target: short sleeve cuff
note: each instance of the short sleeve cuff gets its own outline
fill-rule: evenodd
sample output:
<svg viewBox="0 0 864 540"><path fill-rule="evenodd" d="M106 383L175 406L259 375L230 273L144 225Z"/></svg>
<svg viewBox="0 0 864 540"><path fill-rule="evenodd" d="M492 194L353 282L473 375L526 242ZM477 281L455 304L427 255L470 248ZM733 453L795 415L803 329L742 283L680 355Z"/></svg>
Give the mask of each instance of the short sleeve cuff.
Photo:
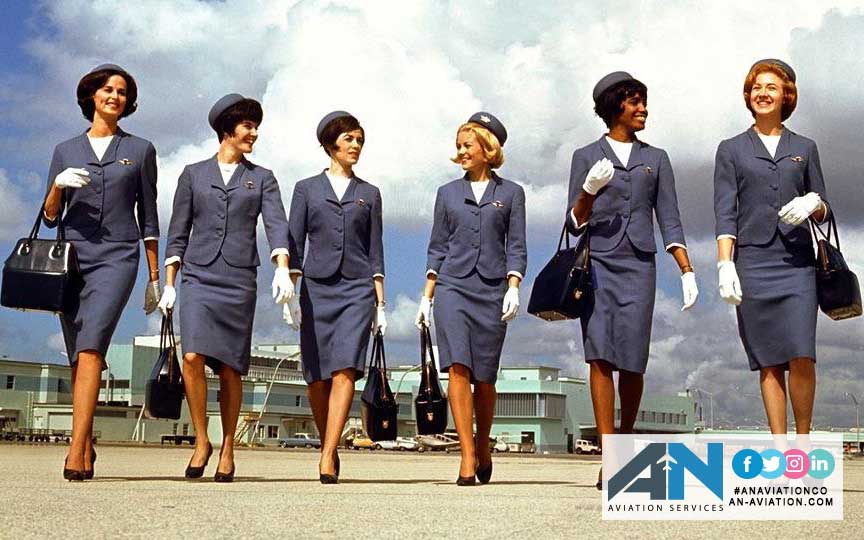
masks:
<svg viewBox="0 0 864 540"><path fill-rule="evenodd" d="M303 274L302 270L298 269L290 269L289 271L289 275L295 275L302 276Z"/></svg>
<svg viewBox="0 0 864 540"><path fill-rule="evenodd" d="M674 247L679 247L685 250L686 252L687 248L685 244L674 242L665 246L665 251L668 252Z"/></svg>
<svg viewBox="0 0 864 540"><path fill-rule="evenodd" d="M383 278L386 276L382 273L375 273L374 275L373 273L373 278L379 278L377 277Z"/></svg>
<svg viewBox="0 0 864 540"><path fill-rule="evenodd" d="M167 267L175 263L180 263L181 261L181 257L177 256L172 256L165 259L164 266Z"/></svg>
<svg viewBox="0 0 864 540"><path fill-rule="evenodd" d="M730 239L735 240L738 238L734 235L730 234L719 234L721 235L717 235L716 240L726 239Z"/></svg>
<svg viewBox="0 0 864 540"><path fill-rule="evenodd" d="M571 209L570 216L571 220L574 225L576 229L580 229L586 226L587 222L580 225L573 211Z"/></svg>
<svg viewBox="0 0 864 540"><path fill-rule="evenodd" d="M520 279L521 280L525 279L524 278L523 274L517 271L513 270L509 271L508 271L507 275L508 279L510 276L514 276Z"/></svg>
<svg viewBox="0 0 864 540"><path fill-rule="evenodd" d="M48 217L47 213L43 210L43 217L47 222L51 222L52 223L56 221L57 217L58 216L54 216L53 218Z"/></svg>
<svg viewBox="0 0 864 540"><path fill-rule="evenodd" d="M143 241L151 241L153 240L158 241L160 237L156 236L149 236L144 238L143 237Z"/></svg>

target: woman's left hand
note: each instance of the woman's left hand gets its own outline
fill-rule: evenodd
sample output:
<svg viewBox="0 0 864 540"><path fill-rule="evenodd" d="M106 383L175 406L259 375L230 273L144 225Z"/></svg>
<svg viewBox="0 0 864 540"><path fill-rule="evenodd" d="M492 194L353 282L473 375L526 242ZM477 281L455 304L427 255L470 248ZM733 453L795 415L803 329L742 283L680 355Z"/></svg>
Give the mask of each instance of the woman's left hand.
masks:
<svg viewBox="0 0 864 540"><path fill-rule="evenodd" d="M286 267L278 267L275 271L272 283L272 296L276 304L286 304L294 295L294 284L290 277L290 270Z"/></svg>
<svg viewBox="0 0 864 540"><path fill-rule="evenodd" d="M386 333L387 323L384 305L376 305L372 331L374 335L379 332L383 335Z"/></svg>
<svg viewBox="0 0 864 540"><path fill-rule="evenodd" d="M145 289L144 308L145 314L149 315L157 309L162 294L160 283L158 279L148 283Z"/></svg>
<svg viewBox="0 0 864 540"><path fill-rule="evenodd" d="M690 271L681 275L683 302L682 312L690 308L694 305L698 296L698 289L694 272Z"/></svg>
<svg viewBox="0 0 864 540"><path fill-rule="evenodd" d="M794 198L780 209L778 213L781 221L789 225L795 226L799 225L809 218L814 212L823 206L822 198L816 192L810 192L804 195Z"/></svg>
<svg viewBox="0 0 864 540"><path fill-rule="evenodd" d="M502 315L501 320L505 322L509 322L516 318L519 306L519 288L510 286L506 293L503 301L502 310Z"/></svg>

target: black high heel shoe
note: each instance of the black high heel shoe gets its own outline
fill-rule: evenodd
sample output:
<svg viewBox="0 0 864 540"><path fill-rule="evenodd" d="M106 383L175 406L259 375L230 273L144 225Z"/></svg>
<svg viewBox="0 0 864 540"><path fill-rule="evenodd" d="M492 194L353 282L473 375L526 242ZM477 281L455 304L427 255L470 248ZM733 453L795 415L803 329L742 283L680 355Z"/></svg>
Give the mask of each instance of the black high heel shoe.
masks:
<svg viewBox="0 0 864 540"><path fill-rule="evenodd" d="M65 480L72 481L85 481L85 471L81 470L70 469L65 466L68 462L68 455L64 461L63 476Z"/></svg>
<svg viewBox="0 0 864 540"><path fill-rule="evenodd" d="M220 483L229 483L233 482L236 468L235 464L232 459L232 467L230 472L226 473L220 472L217 464L217 470L214 476L214 481ZM220 449L219 460L220 465L221 463L222 451L224 448Z"/></svg>
<svg viewBox="0 0 864 540"><path fill-rule="evenodd" d="M456 486L472 486L476 485L476 476L472 475L467 477L460 476L457 477Z"/></svg>
<svg viewBox="0 0 864 540"><path fill-rule="evenodd" d="M335 474L327 474L321 473L320 464L319 465L319 480L321 484L337 484L340 469L338 456L334 459L335 467Z"/></svg>
<svg viewBox="0 0 864 540"><path fill-rule="evenodd" d="M493 470L493 465L491 460L487 467L479 468L475 471L477 481L481 484L488 484L491 479L492 474Z"/></svg>
<svg viewBox="0 0 864 540"><path fill-rule="evenodd" d="M95 471L95 463L97 456L95 449L91 449L91 470L83 470L85 480L89 480L93 479Z"/></svg>
<svg viewBox="0 0 864 540"><path fill-rule="evenodd" d="M340 460L337 451L335 458L335 476L338 478L340 474Z"/></svg>
<svg viewBox="0 0 864 540"><path fill-rule="evenodd" d="M191 466L191 459L185 470L184 478L191 479L202 478L205 469L213 452L212 444L208 443L208 451L207 456L203 465L201 466Z"/></svg>

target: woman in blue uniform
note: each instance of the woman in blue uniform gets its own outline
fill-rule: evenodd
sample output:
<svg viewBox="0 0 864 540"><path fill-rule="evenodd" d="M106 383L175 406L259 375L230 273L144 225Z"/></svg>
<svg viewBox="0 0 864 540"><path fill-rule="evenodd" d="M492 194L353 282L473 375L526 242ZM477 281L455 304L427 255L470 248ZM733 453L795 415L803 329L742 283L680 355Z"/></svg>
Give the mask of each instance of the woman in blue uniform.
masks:
<svg viewBox="0 0 864 540"><path fill-rule="evenodd" d="M593 91L596 112L609 129L598 141L576 150L573 155L569 183L569 201L566 223L572 234L580 234L585 226L590 237L592 271L595 282L594 301L589 313L580 319L586 363L590 364L590 387L599 443L604 434L614 434L615 414L615 390L613 372L618 371L618 392L620 400L620 433L631 433L639 410L648 358L656 285L654 222L655 213L665 246L681 270L684 311L692 306L698 294L694 273L689 261L680 219L672 167L665 151L642 142L635 134L645 128L647 116L647 87L626 72L614 72L600 79ZM597 489L603 488L598 478Z"/></svg>
<svg viewBox="0 0 864 540"><path fill-rule="evenodd" d="M285 312L287 321L300 331L301 354L308 395L318 431L322 438L319 478L325 484L337 483L340 469L337 449L353 398L355 380L363 377L370 330L384 332L386 328L382 226L382 201L378 188L355 176L353 168L359 160L365 141L365 132L355 117L344 111L333 111L320 120L316 133L319 142L330 159L330 166L318 175L296 182L289 216L290 232L289 241L291 273L295 282L302 275L300 295L290 301Z"/></svg>
<svg viewBox="0 0 864 540"><path fill-rule="evenodd" d="M745 79L743 98L754 119L754 126L719 145L715 159L714 194L720 294L725 301L736 306L739 333L752 371L759 371L762 397L771 431L776 434L786 434L786 387L785 372L789 371L788 389L798 434L809 434L815 390L815 337L817 306L814 253L806 220L811 217L820 222L827 217L824 182L815 142L789 130L781 123L790 117L797 104L796 75L789 65L775 58L755 62Z"/></svg>
<svg viewBox="0 0 864 540"><path fill-rule="evenodd" d="M219 400L223 435L219 461L214 478L218 482L232 482L235 472L233 444L242 398L242 376L248 372L257 286L257 268L260 264L256 240L256 231L259 215L263 218L267 238L272 251L270 257L277 265L272 285L273 296L277 303L285 303L294 293L288 270L287 222L278 184L272 172L247 160L244 155L252 151L263 115L258 101L236 94L228 94L216 102L209 113L209 123L217 134L221 146L216 155L204 161L186 166L179 179L175 195L166 250L166 288L159 306L165 312L172 309L177 295L174 287L177 270L182 266L182 284L180 290L180 329L184 354L183 376L187 399L196 435L196 448L184 474L188 479L201 477L212 453L207 430L207 385L204 368L205 364L219 375L221 396Z"/></svg>
<svg viewBox="0 0 864 540"><path fill-rule="evenodd" d="M460 486L489 483L492 472L491 454L488 442L495 409L496 395L495 384L508 322L515 318L519 304L519 286L526 270L527 258L525 235L525 196L522 187L497 175L493 170L504 163L503 145L507 138L506 129L497 118L487 112L477 112L457 129L456 154L452 161L461 165L465 175L440 187L436 197L433 226L428 249L426 283L415 322L419 327L430 324L433 295L436 332L442 373L449 372L448 394L452 414L460 441L461 459L457 482ZM473 432L473 419L476 412L477 438Z"/></svg>
<svg viewBox="0 0 864 540"><path fill-rule="evenodd" d="M92 447L93 418L101 381L101 372L106 366L104 359L114 331L134 286L139 264L139 243L143 238L151 278L145 293L144 309L148 314L154 310L159 299L158 244L159 233L156 196L157 174L155 149L150 142L125 132L118 127L119 120L132 114L137 108L137 84L123 68L113 64L102 64L93 69L80 80L77 90L78 103L84 116L92 123L85 133L60 144L55 148L48 176L49 187L44 206L44 221L50 227L57 227L57 217L61 213L67 239L74 243L83 279L74 302L60 318L68 358L72 366L73 405L72 440L64 468L64 478L72 481L92 478L96 453Z"/></svg>

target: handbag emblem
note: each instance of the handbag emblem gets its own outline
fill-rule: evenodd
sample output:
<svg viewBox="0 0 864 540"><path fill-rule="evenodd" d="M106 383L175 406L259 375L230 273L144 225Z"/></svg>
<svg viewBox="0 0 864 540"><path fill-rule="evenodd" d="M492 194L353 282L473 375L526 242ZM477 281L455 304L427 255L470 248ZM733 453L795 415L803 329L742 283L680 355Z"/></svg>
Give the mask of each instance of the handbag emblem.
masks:
<svg viewBox="0 0 864 540"><path fill-rule="evenodd" d="M387 428L389 427L389 420L383 420L382 423L382 427L386 429Z"/></svg>
<svg viewBox="0 0 864 540"><path fill-rule="evenodd" d="M124 158L120 160L119 159L119 163L125 166L128 166L133 164L134 162L131 160Z"/></svg>
<svg viewBox="0 0 864 540"><path fill-rule="evenodd" d="M245 183L245 187L248 189L253 189L254 187L254 182L251 180L247 180Z"/></svg>
<svg viewBox="0 0 864 540"><path fill-rule="evenodd" d="M645 169L646 174L650 176L653 172L653 170L650 166L646 166Z"/></svg>
<svg viewBox="0 0 864 540"><path fill-rule="evenodd" d="M426 413L427 419L429 422L433 421L434 417L434 413L432 412L428 412Z"/></svg>
<svg viewBox="0 0 864 540"><path fill-rule="evenodd" d="M576 300L579 300L583 294L583 292L582 290L577 288L576 290L575 288L573 295Z"/></svg>

